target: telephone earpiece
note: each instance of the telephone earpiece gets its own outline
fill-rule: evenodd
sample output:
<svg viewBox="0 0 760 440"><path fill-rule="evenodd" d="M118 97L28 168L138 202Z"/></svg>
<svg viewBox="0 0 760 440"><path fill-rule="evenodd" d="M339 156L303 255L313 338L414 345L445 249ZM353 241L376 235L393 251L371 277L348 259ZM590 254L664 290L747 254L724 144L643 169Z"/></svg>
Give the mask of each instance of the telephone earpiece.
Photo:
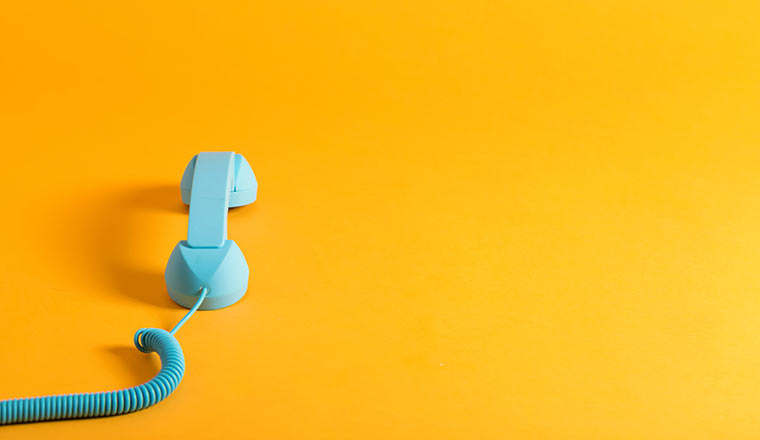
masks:
<svg viewBox="0 0 760 440"><path fill-rule="evenodd" d="M165 270L165 279L169 296L180 305L190 308L196 303L202 289L207 288L208 294L200 307L201 310L213 310L229 306L240 300L247 290L249 268L241 250L235 242L227 239L227 226L228 208L249 204L256 200L258 185L252 169L243 156L232 152L209 152L196 155L187 166L180 185L183 202L189 205L188 237L177 244L171 254Z"/></svg>
<svg viewBox="0 0 760 440"><path fill-rule="evenodd" d="M230 194L230 208L238 207L246 205L256 201L258 185L255 175L250 165L242 155L234 153L233 175L232 188ZM185 169L180 183L181 195L182 200L186 205L190 205L190 197L194 178L195 168L199 155L195 155L190 161ZM226 154L230 153L200 153L201 155Z"/></svg>

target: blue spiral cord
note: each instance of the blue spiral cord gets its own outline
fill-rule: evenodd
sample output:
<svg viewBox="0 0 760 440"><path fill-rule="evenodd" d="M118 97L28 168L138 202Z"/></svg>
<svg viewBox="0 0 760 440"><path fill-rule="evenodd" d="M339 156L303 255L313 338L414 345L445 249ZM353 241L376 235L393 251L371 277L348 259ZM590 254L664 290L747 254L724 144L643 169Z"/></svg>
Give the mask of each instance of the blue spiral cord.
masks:
<svg viewBox="0 0 760 440"><path fill-rule="evenodd" d="M204 287L197 302L181 321L169 332L163 329L145 328L138 330L134 337L135 346L143 353L155 352L159 355L162 365L158 374L149 381L141 385L121 390L105 392L71 394L0 400L0 425L54 420L111 416L135 412L149 407L163 400L176 389L183 377L185 368L184 356L180 345L174 336L179 329L200 306L209 291Z"/></svg>

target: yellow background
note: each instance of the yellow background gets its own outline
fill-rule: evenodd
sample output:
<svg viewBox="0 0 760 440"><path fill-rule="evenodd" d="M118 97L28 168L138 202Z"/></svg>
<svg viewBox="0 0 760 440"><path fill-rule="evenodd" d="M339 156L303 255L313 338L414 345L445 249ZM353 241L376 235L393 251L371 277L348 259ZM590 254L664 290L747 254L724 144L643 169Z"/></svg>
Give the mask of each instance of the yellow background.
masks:
<svg viewBox="0 0 760 440"><path fill-rule="evenodd" d="M760 6L756 1L456 1L234 2L4 2L0 8L0 169L2 250L0 254L0 398L113 389L144 382L158 371L158 357L142 355L130 344L134 330L147 326L170 328L184 313L165 293L162 271L173 245L186 235L187 215L177 188L186 162L198 151L231 149L246 155L260 180L259 202L231 213L229 230L248 258L253 273L246 298L227 310L199 313L177 334L188 360L185 380L170 398L149 410L122 417L1 427L0 439L111 439L206 438L307 439L757 439L760 435Z"/></svg>

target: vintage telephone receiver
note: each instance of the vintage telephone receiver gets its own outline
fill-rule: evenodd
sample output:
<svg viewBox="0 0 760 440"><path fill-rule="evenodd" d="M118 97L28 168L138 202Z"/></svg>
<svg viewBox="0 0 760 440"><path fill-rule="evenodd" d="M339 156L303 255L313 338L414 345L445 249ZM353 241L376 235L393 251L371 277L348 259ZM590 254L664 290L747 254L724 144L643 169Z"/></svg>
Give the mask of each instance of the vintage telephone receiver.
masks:
<svg viewBox="0 0 760 440"><path fill-rule="evenodd" d="M156 352L163 363L158 374L151 380L141 385L117 391L46 396L40 397L0 400L0 425L50 420L110 416L134 412L151 406L163 400L176 389L182 379L185 367L182 349L174 335L196 310L214 310L230 306L242 298L247 289L249 269L241 250L235 242L227 239L227 224L228 208L248 205L256 200L258 184L251 167L242 155L231 152L203 152L193 157L186 168L181 181L181 196L184 203L189 205L188 239L179 242L171 253L165 272L165 279L169 295L178 305L191 309L171 331L153 328L144 328L137 331L134 337L135 346L144 353Z"/></svg>

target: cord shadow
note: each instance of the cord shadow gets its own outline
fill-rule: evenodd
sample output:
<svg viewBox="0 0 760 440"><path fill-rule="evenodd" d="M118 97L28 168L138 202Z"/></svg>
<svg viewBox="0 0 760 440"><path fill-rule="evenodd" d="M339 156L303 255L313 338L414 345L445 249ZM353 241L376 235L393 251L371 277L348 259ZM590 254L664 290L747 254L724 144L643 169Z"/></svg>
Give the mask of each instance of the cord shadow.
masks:
<svg viewBox="0 0 760 440"><path fill-rule="evenodd" d="M154 377L160 371L160 363L157 356L150 356L140 352L133 346L111 346L104 349L109 353L118 359L117 368L122 368L124 376L129 376L134 383L133 386L145 383Z"/></svg>

